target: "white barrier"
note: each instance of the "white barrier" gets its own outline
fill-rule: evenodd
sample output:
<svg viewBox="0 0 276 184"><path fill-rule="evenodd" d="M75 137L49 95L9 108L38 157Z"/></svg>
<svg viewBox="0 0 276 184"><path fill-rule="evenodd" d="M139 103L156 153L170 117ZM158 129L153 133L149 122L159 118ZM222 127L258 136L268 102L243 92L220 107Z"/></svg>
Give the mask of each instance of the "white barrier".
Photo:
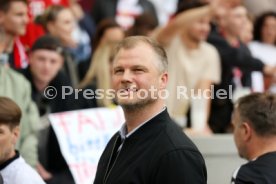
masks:
<svg viewBox="0 0 276 184"><path fill-rule="evenodd" d="M190 137L196 145L204 157L207 168L208 178L208 184L231 184L231 177L235 169L236 169L242 164L247 161L242 159L238 156L237 150L235 146L232 134L216 134L216 135L200 137Z"/></svg>

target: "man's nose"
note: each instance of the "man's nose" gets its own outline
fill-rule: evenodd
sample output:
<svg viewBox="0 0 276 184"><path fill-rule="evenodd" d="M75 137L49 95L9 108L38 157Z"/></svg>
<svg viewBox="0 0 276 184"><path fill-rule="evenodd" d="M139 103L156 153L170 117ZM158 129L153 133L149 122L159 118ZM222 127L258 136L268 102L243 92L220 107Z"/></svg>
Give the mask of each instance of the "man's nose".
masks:
<svg viewBox="0 0 276 184"><path fill-rule="evenodd" d="M48 70L51 70L52 66L50 61L46 60L44 63L44 68Z"/></svg>
<svg viewBox="0 0 276 184"><path fill-rule="evenodd" d="M126 69L122 76L122 82L131 82L133 77L133 73L132 75L131 71L127 70Z"/></svg>

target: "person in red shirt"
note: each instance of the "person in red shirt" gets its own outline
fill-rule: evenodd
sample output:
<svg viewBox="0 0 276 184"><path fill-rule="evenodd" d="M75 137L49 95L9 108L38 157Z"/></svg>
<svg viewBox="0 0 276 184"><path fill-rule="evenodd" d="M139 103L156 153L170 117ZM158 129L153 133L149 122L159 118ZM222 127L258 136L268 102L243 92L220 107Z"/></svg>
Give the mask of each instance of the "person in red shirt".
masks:
<svg viewBox="0 0 276 184"><path fill-rule="evenodd" d="M5 34L4 45L5 45L3 53L4 52L9 58L9 64L12 68L21 69L19 68L24 68L28 65L27 56L24 48L18 37L24 35L26 32L26 27L29 20L28 13L27 0L11 0L9 1L0 1L0 26L3 30Z"/></svg>

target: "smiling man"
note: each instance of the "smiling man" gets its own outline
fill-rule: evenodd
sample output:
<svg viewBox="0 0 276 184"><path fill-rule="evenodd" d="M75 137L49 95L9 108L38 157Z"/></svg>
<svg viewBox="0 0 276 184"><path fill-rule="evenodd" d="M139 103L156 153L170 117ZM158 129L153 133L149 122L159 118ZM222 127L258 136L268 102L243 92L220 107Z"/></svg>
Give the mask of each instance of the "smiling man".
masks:
<svg viewBox="0 0 276 184"><path fill-rule="evenodd" d="M168 63L166 54L163 48L153 40L149 38L141 36L127 37L118 45L113 64L113 70L112 77L113 87L116 92L116 102L123 107L126 121L120 130L111 138L100 159L98 166L94 184L126 184L133 183L156 184L180 184L206 183L207 179L204 160L198 150L177 125L173 122L169 116L163 100L160 95L166 87L168 79L167 67Z"/></svg>

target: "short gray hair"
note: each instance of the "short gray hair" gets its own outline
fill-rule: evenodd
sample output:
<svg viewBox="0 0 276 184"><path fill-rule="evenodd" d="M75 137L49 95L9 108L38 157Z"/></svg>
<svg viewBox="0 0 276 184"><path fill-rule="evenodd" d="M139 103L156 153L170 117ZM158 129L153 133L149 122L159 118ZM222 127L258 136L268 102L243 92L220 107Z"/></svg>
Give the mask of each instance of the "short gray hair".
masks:
<svg viewBox="0 0 276 184"><path fill-rule="evenodd" d="M256 133L261 136L271 136L271 135L275 136L276 134L276 96L275 94L263 93L253 93L251 94L240 98L236 104L236 110L237 108L239 114L242 121L249 121L251 124Z"/></svg>

